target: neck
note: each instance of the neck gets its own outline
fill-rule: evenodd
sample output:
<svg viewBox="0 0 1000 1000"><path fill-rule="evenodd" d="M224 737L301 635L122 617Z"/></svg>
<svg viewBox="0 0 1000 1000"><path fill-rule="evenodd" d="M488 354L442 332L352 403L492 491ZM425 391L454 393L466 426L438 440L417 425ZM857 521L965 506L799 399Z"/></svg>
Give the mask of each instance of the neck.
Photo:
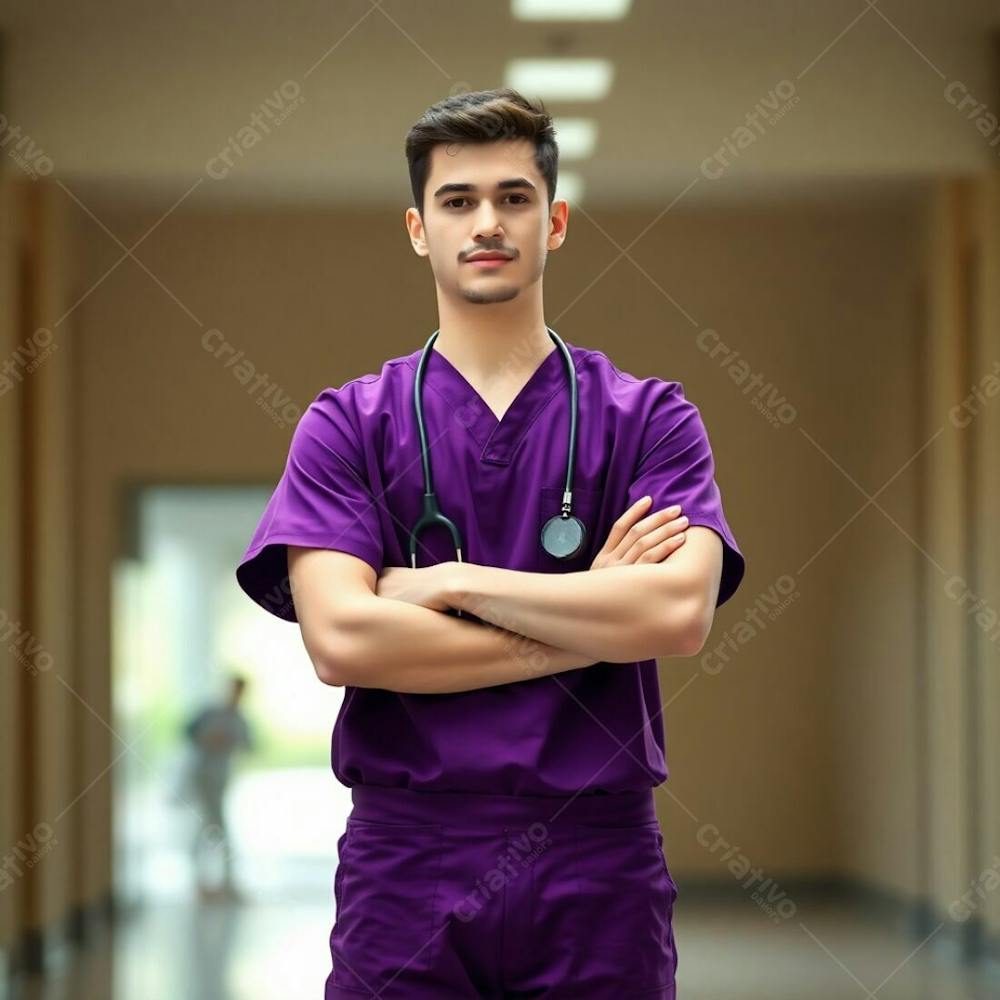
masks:
<svg viewBox="0 0 1000 1000"><path fill-rule="evenodd" d="M527 296L506 302L486 305L463 303L439 303L439 333L433 347L462 372L474 379L488 379L503 371L514 377L534 371L543 359L556 347L546 328L540 297Z"/></svg>

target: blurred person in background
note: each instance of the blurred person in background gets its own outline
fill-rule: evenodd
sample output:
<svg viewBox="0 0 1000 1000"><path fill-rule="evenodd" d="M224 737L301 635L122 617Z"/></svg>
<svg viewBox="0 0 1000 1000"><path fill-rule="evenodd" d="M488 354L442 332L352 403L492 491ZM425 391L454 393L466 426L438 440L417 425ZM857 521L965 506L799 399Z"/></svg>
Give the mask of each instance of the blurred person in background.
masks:
<svg viewBox="0 0 1000 1000"><path fill-rule="evenodd" d="M184 730L189 749L184 786L191 799L190 804L197 813L198 819L191 847L196 886L200 899L226 898L238 901L244 898L233 882L232 844L224 809L225 792L231 775L231 757L239 749L250 751L254 746L250 728L238 706L248 683L243 676L236 674L230 676L228 695L221 703L207 705L196 712L185 725ZM209 861L221 855L222 877L218 885L206 876L205 865L206 855Z"/></svg>

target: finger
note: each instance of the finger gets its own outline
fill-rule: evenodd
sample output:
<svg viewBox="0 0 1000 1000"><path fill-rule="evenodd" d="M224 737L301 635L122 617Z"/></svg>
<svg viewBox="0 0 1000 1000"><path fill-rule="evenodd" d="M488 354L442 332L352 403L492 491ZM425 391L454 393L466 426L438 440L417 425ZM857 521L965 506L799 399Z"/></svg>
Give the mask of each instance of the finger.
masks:
<svg viewBox="0 0 1000 1000"><path fill-rule="evenodd" d="M684 516L679 514L680 508L678 504L655 512L634 523L624 534L614 551L615 556L624 557L635 544L639 542L652 531L662 530L671 523L675 524ZM687 523L685 517L681 528Z"/></svg>
<svg viewBox="0 0 1000 1000"><path fill-rule="evenodd" d="M661 563L684 544L686 537L686 533L680 533L672 536L660 543L649 548L640 555L636 561L640 563Z"/></svg>
<svg viewBox="0 0 1000 1000"><path fill-rule="evenodd" d="M651 497L642 497L629 507L625 511L613 524L602 550L610 552L620 545L626 533L631 527L648 509L651 503Z"/></svg>
<svg viewBox="0 0 1000 1000"><path fill-rule="evenodd" d="M669 507L652 512L637 522L634 526L637 534L643 535L663 525L670 523L675 524L679 521L687 522L686 516L681 513L681 507L678 503Z"/></svg>
<svg viewBox="0 0 1000 1000"><path fill-rule="evenodd" d="M649 550L682 533L688 525L688 518L682 515L669 521L657 528L636 539L623 555L626 562L637 562Z"/></svg>
<svg viewBox="0 0 1000 1000"><path fill-rule="evenodd" d="M644 497L630 508L613 524L606 546L609 551L623 552L652 525L661 524L664 518L676 517L680 512L680 505L675 505L643 517L652 502ZM626 540L629 544L622 548Z"/></svg>

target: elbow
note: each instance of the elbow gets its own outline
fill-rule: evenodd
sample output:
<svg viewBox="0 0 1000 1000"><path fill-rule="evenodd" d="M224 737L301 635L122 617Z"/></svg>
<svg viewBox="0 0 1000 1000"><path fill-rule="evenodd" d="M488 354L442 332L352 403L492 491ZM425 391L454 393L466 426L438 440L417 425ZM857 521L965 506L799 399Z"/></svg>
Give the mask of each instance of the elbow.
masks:
<svg viewBox="0 0 1000 1000"><path fill-rule="evenodd" d="M323 655L313 661L318 676L322 683L334 687L357 686L373 686L373 672L363 649L354 637L342 635L332 637L328 648Z"/></svg>
<svg viewBox="0 0 1000 1000"><path fill-rule="evenodd" d="M341 658L333 653L336 648L336 638L324 644L323 648L318 648L316 644L307 644L307 653L312 664L318 680L326 686L342 687L349 682L343 669Z"/></svg>
<svg viewBox="0 0 1000 1000"><path fill-rule="evenodd" d="M671 615L666 628L661 624L658 655L665 656L689 657L698 655L704 647L713 624L714 610L704 600L692 598L681 606L676 615Z"/></svg>
<svg viewBox="0 0 1000 1000"><path fill-rule="evenodd" d="M692 627L677 636L676 650L672 655L684 657L697 656L702 650L707 640L708 632L701 627Z"/></svg>
<svg viewBox="0 0 1000 1000"><path fill-rule="evenodd" d="M369 661L369 645L364 638L367 634L362 617L341 620L327 629L322 640L310 652L310 657L319 680L326 685L336 687L371 685L371 671ZM362 678L368 678L363 685Z"/></svg>
<svg viewBox="0 0 1000 1000"><path fill-rule="evenodd" d="M327 660L319 660L314 658L313 663L317 678L325 685L335 687L343 687L351 684L345 673L341 670L339 666Z"/></svg>
<svg viewBox="0 0 1000 1000"><path fill-rule="evenodd" d="M334 687L359 686L358 681L363 672L359 667L359 660L357 654L350 651L350 646L334 637L330 644L330 649L322 654L313 656L312 660L317 677L323 684Z"/></svg>

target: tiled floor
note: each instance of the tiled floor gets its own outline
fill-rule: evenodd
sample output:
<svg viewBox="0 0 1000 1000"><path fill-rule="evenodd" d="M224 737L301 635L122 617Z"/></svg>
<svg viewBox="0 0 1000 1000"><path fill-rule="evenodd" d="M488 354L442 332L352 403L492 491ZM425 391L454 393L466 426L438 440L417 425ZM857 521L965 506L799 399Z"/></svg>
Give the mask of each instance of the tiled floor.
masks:
<svg viewBox="0 0 1000 1000"><path fill-rule="evenodd" d="M687 1000L982 1000L1000 998L1000 977L996 968L964 969L938 935L914 952L918 942L867 916L859 906L820 904L800 905L795 915L777 924L744 899L725 904L687 900L674 917L679 960L678 997ZM16 1000L321 1000L329 962L327 941L333 905L322 898L312 903L271 897L241 906L164 903L125 925L112 940L104 940L70 962L47 984L22 984L10 996Z"/></svg>

